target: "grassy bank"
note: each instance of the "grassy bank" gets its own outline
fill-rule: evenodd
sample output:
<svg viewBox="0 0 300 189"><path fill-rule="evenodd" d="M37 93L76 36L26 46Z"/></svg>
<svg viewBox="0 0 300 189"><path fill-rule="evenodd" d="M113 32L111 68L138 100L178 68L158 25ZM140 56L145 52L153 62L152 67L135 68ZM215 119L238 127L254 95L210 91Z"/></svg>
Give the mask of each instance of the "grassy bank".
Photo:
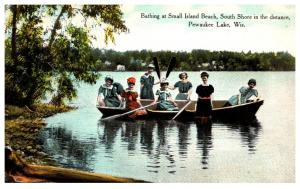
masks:
<svg viewBox="0 0 300 189"><path fill-rule="evenodd" d="M74 109L74 107L64 106L59 106L59 107L47 104L39 104L30 108L26 107L20 107L9 105L5 105L5 145L9 146L22 158L28 162L33 164L48 165L56 165L43 150L41 143L38 139L38 135L40 130L46 125L43 118L48 117L54 115L58 113L66 112Z"/></svg>

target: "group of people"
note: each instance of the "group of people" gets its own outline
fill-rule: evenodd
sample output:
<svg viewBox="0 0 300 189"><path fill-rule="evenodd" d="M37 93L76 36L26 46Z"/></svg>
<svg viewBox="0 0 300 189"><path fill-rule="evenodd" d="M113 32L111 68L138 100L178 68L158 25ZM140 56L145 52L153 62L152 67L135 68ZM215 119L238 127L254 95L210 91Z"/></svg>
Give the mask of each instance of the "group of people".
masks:
<svg viewBox="0 0 300 189"><path fill-rule="evenodd" d="M189 101L192 93L192 83L188 79L188 74L185 72L180 73L179 76L180 81L176 82L173 86L169 86L169 82L165 80L155 82L152 72L154 71L154 65L150 64L147 71L140 79L141 88L140 93L140 99L148 99L153 100L152 104L157 104L157 110L175 111L179 110L178 106L175 100L185 100ZM133 110L142 106L139 100L137 91L135 90L136 78L130 76L127 80L128 87L125 90L121 84L114 81L112 76L105 76L105 83L99 87L97 100L100 106L105 107L125 107L129 110ZM214 87L208 83L209 74L205 71L200 74L203 83L196 87L196 92L198 96L196 110L196 115L205 117L210 116L213 107L212 100L212 95L214 92ZM258 97L258 91L255 89L256 83L255 79L250 79L248 83L248 87L242 87L240 90L240 95L233 95L228 101L227 105L235 105L248 102L248 101L253 100L253 97ZM148 114L144 108L133 113L128 117L135 118L136 116ZM169 90L169 89L173 90L178 89L178 93L174 101ZM153 90L153 86L159 84L161 88L157 90L155 94L157 97L155 98Z"/></svg>

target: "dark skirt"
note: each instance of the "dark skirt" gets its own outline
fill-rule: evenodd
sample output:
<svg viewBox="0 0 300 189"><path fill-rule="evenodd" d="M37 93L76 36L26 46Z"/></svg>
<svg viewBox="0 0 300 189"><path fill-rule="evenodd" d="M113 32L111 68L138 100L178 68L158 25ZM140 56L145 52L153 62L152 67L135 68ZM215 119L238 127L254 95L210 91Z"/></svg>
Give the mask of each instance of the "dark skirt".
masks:
<svg viewBox="0 0 300 189"><path fill-rule="evenodd" d="M151 86L145 86L141 88L140 99L150 99L154 100L154 96L153 89Z"/></svg>
<svg viewBox="0 0 300 189"><path fill-rule="evenodd" d="M208 117L211 116L212 111L211 100L209 99L198 99L197 103L196 116Z"/></svg>
<svg viewBox="0 0 300 189"><path fill-rule="evenodd" d="M107 107L119 107L121 103L117 97L108 97L104 99L105 105Z"/></svg>

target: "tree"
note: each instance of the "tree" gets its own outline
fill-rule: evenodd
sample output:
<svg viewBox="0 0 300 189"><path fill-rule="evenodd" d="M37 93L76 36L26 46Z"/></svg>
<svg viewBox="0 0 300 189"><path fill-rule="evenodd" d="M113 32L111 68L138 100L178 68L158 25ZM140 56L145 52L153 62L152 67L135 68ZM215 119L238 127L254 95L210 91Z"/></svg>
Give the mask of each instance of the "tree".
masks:
<svg viewBox="0 0 300 189"><path fill-rule="evenodd" d="M9 16L6 19L5 60L5 97L6 103L21 105L31 105L38 101L49 92L54 95L52 101L58 105L63 104L63 100L67 98L70 100L76 96L76 90L74 83L83 81L94 85L99 75L96 68L100 66L92 53L92 40L96 38L90 32L96 29L104 34L104 43L115 42L114 34L124 32L129 32L122 17L122 13L119 5L85 5L81 6L65 5L7 5L5 10ZM73 19L82 19L76 22Z"/></svg>

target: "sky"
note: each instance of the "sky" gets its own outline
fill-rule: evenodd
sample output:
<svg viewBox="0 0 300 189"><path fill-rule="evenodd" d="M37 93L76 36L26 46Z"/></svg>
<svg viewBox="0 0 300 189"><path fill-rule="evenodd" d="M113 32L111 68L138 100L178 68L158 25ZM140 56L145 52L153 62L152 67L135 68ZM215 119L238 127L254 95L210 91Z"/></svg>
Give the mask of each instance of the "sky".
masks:
<svg viewBox="0 0 300 189"><path fill-rule="evenodd" d="M98 40L93 41L93 47L112 49L120 51L145 49L155 51L163 50L182 51L190 51L194 49L221 50L244 52L252 51L253 52L287 51L294 55L296 54L295 31L295 5L279 5L275 4L265 5L210 5L206 4L202 5L195 4L173 5L175 4L165 5L148 5L123 4L121 7L125 24L130 29L129 33L122 33L119 35L115 35L115 44L103 45L103 38L98 31ZM162 19L161 15L170 13L174 15L181 13L202 14L211 15L215 14L219 19L174 19L170 18ZM245 16L259 16L263 14L266 16L274 15L279 16L288 16L289 20L261 19L237 19L237 14L241 14ZM189 27L189 21L196 23L202 23L206 22L216 24L216 22L222 23L223 21L230 24L231 28L217 27ZM229 15L234 14L235 19L221 19L219 14ZM142 12L146 15L159 15L160 19L154 18L141 18ZM235 20L244 23L245 27L234 27Z"/></svg>

